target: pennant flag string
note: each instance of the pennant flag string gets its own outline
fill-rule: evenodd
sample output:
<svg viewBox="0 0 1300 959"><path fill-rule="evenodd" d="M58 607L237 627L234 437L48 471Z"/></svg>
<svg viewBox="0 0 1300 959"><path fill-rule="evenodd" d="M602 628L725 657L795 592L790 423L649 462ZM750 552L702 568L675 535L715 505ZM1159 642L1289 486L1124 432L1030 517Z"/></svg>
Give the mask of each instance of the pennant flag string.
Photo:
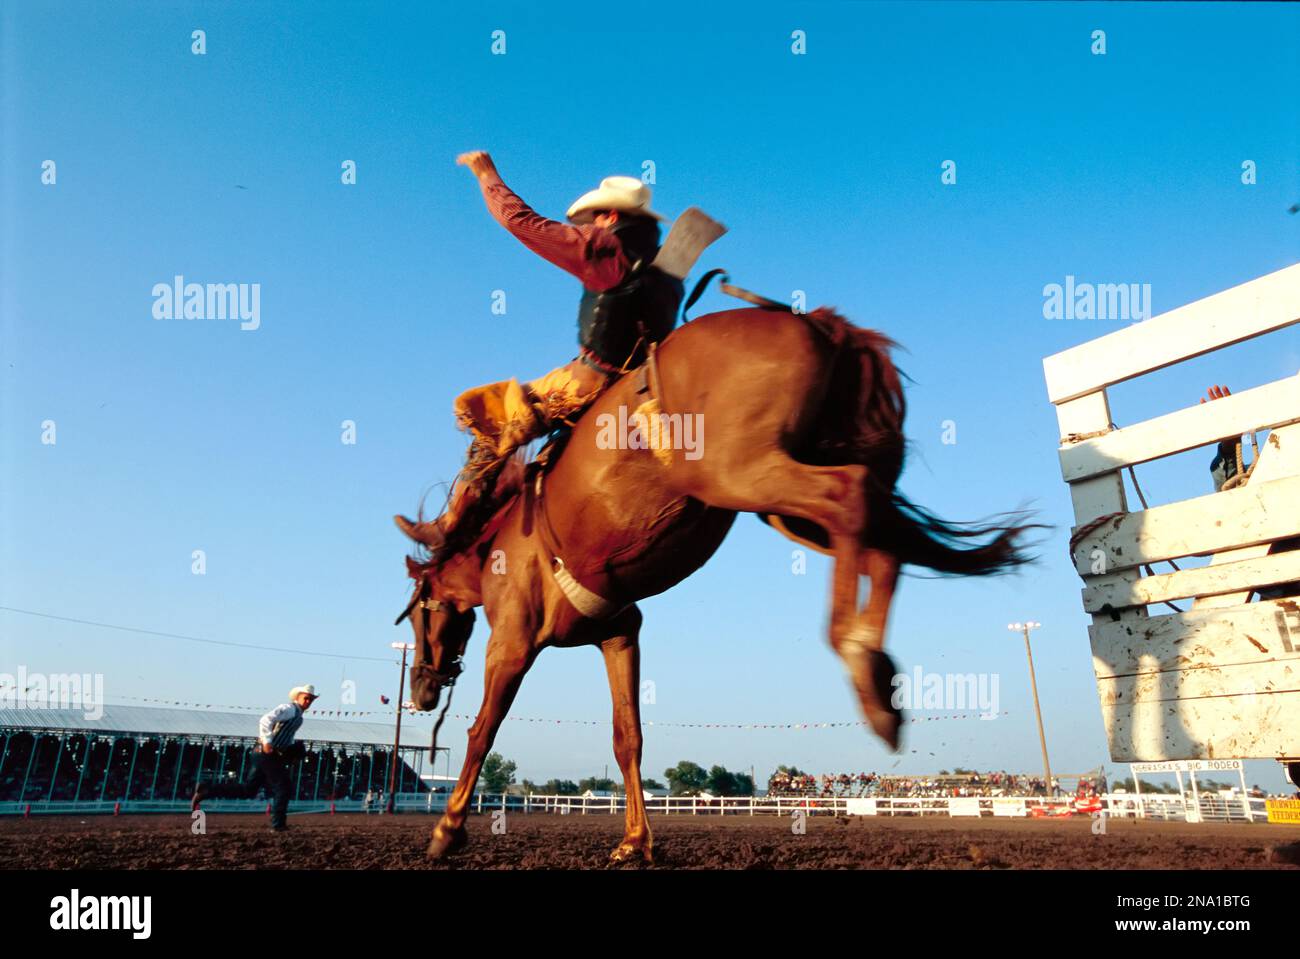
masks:
<svg viewBox="0 0 1300 959"><path fill-rule="evenodd" d="M846 728L867 726L865 721L799 722L771 723L711 723L656 721L646 719L643 724L648 727L663 728L749 730L800 730ZM234 710L255 713L265 712L264 708L242 705L199 703L180 700L145 697L119 696L117 698L153 705L205 710ZM332 718L395 717L396 707L383 709L312 709L310 716ZM1007 711L995 712L970 712L905 717L905 723L969 720L988 720L1009 715ZM599 720L506 716L507 721L564 725L607 727L612 724L612 720ZM473 721L478 717L470 714L457 713L448 715L452 719ZM421 715L408 701L401 705L408 716Z"/></svg>

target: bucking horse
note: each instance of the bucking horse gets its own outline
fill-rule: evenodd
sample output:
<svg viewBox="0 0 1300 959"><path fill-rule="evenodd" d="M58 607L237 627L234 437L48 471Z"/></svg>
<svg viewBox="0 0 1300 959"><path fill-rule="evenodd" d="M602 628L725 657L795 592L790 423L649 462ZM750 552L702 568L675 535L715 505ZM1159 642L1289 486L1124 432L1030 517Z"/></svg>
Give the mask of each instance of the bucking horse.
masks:
<svg viewBox="0 0 1300 959"><path fill-rule="evenodd" d="M652 860L652 838L642 792L639 645L642 615L635 602L668 590L702 566L719 547L739 512L753 512L792 540L833 557L829 640L851 679L862 713L876 734L897 750L902 716L890 699L896 666L883 650L890 607L903 563L958 576L1002 573L1026 562L1024 515L1007 514L976 525L946 522L904 498L895 488L903 464L905 403L900 375L890 356L894 342L881 333L855 326L827 307L805 314L762 306L715 312L680 326L658 346L651 363L625 375L601 395L539 466L514 463L496 482L499 508L472 549L434 564L407 556L408 574L416 581L411 601L397 622L409 616L416 640L410 692L417 709L432 710L459 672L479 606L489 621L482 704L469 731L464 765L428 848L430 858L443 858L466 844L465 818L482 765L528 670L544 648L597 645L604 657L613 705L613 749L626 786L626 833L610 858ZM705 430L693 450L674 440L673 427L688 415ZM640 442L609 442L614 422L643 426ZM869 597L859 604L862 576L870 580Z"/></svg>

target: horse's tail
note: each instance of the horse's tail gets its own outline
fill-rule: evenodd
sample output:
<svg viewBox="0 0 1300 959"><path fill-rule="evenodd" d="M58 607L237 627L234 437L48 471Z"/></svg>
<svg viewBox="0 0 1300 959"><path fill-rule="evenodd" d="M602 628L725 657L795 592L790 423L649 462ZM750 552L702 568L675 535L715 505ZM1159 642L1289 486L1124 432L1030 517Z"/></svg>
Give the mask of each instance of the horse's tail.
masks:
<svg viewBox="0 0 1300 959"><path fill-rule="evenodd" d="M872 546L895 554L903 563L926 567L942 574L957 575L988 575L1004 573L1033 560L1024 547L1025 533L1041 524L1017 521L1025 517L1024 513L1007 514L984 523L955 523L942 520L923 508L912 503L896 491L892 491L887 502L886 515L872 525Z"/></svg>
<svg viewBox="0 0 1300 959"><path fill-rule="evenodd" d="M830 309L818 309L804 318L828 338L835 352L815 441L814 459L819 463L858 463L868 466L867 512L869 525L863 536L872 547L896 554L902 562L953 575L987 575L1007 572L1031 560L1024 548L1024 534L1039 525L1024 521L1024 512L995 518L983 523L954 523L943 520L906 499L894 488L902 468L905 450L903 427L905 404L901 374L892 361L891 350L897 345L883 333L855 326Z"/></svg>

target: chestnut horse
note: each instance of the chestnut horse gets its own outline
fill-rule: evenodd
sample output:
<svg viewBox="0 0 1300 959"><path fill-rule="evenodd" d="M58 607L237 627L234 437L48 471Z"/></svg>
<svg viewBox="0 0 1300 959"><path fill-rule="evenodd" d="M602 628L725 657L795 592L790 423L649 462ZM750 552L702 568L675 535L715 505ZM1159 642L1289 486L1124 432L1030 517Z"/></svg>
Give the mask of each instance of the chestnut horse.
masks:
<svg viewBox="0 0 1300 959"><path fill-rule="evenodd" d="M501 482L523 491L502 508L473 549L438 565L407 562L416 587L408 609L417 645L410 692L419 709L435 708L442 686L454 681L480 604L490 621L483 702L469 733L464 766L428 849L430 858L443 857L466 843L465 818L480 769L526 673L542 648L596 645L604 655L613 704L613 749L626 786L626 835L611 855L615 861L652 856L652 840L642 793L638 639L643 617L634 602L667 590L697 570L718 548L738 512L756 512L788 537L834 557L829 639L852 681L863 714L877 734L897 749L901 714L890 701L895 667L883 650L888 613L902 562L952 574L979 575L1003 572L1025 561L1020 536L1031 524L970 526L946 523L903 499L894 489L902 465L904 401L899 375L890 358L890 339L854 326L827 308L803 316L775 309L747 308L710 314L678 328L657 349L658 378L629 373L610 387L576 423L563 450L537 483L514 463ZM661 433L655 450L619 440L611 425L625 423L652 396L664 413L690 415L697 426L696 447L688 450L684 432ZM869 601L858 607L861 575L871 580Z"/></svg>

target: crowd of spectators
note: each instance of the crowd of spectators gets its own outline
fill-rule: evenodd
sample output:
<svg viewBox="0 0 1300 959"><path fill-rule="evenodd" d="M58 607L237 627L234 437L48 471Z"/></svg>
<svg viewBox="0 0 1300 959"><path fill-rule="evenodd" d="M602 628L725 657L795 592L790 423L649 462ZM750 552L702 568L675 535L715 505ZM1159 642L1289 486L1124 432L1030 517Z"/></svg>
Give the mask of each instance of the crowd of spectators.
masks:
<svg viewBox="0 0 1300 959"><path fill-rule="evenodd" d="M960 797L1044 796L1048 793L1043 777L998 771L985 773L971 772L943 773L932 776L892 776L866 772L817 775L779 769L768 781L768 794L772 796L826 798L839 797L922 798ZM1105 777L1096 779L1080 779L1078 789L1093 792L1105 792ZM1052 796L1061 795L1060 781L1053 777Z"/></svg>

